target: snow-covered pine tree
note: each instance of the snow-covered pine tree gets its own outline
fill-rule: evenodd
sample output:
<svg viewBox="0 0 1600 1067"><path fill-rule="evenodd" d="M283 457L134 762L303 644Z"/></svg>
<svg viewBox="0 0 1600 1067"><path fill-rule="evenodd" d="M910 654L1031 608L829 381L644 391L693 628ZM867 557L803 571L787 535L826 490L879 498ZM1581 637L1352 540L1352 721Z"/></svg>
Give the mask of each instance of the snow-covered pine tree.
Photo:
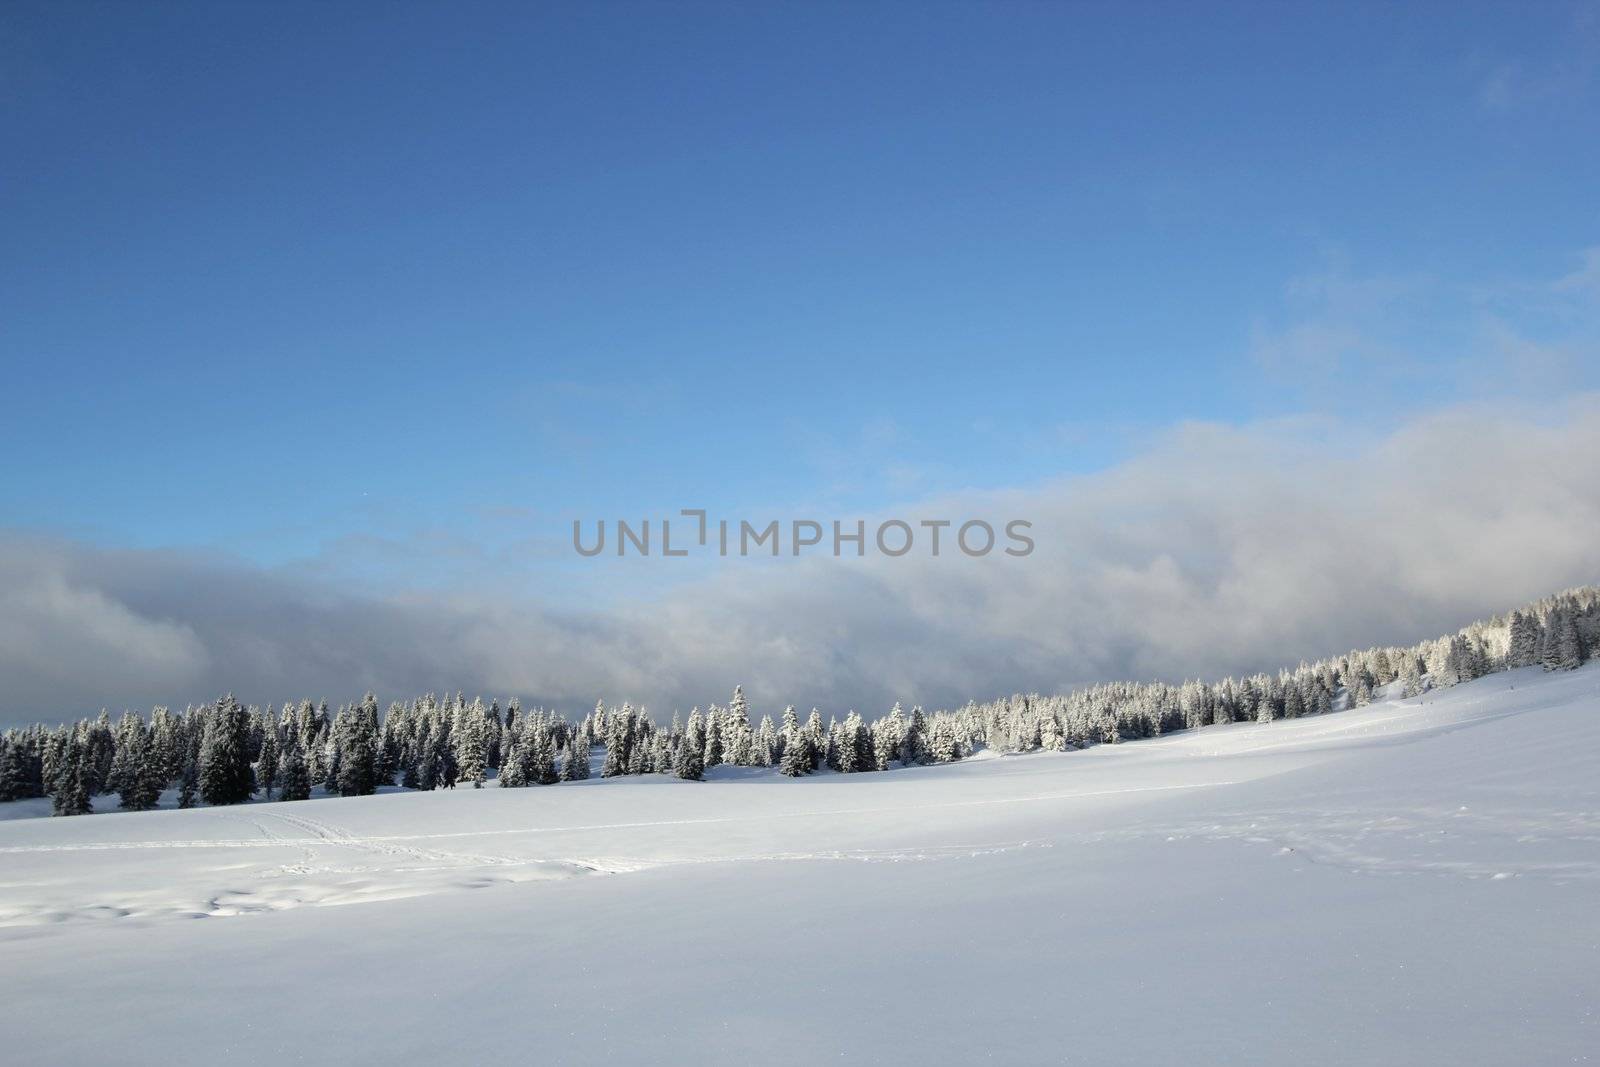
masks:
<svg viewBox="0 0 1600 1067"><path fill-rule="evenodd" d="M930 730L929 757L933 763L947 763L954 762L960 758L960 745L948 716L942 714L935 716Z"/></svg>
<svg viewBox="0 0 1600 1067"><path fill-rule="evenodd" d="M888 770L900 756L901 746L904 740L907 723L901 704L897 700L888 716L875 722L869 732L873 768L880 771Z"/></svg>
<svg viewBox="0 0 1600 1067"><path fill-rule="evenodd" d="M502 788L521 788L529 785L528 772L529 759L520 737L509 742L509 747L503 749L497 780L497 785Z"/></svg>
<svg viewBox="0 0 1600 1067"><path fill-rule="evenodd" d="M1552 618L1551 630L1546 659L1546 668L1554 670L1574 670L1583 663L1583 647L1573 617L1566 610L1559 610Z"/></svg>
<svg viewBox="0 0 1600 1067"><path fill-rule="evenodd" d="M1401 683L1401 694L1404 699L1420 695L1422 691L1422 678L1416 655L1407 653L1400 659L1399 676Z"/></svg>
<svg viewBox="0 0 1600 1067"><path fill-rule="evenodd" d="M208 805L226 805L248 801L255 789L254 776L249 756L249 714L230 694L219 700L206 717L199 764L199 788L201 797Z"/></svg>
<svg viewBox="0 0 1600 1067"><path fill-rule="evenodd" d="M23 747L21 741L13 741L10 732L0 737L0 802L7 802L23 798L25 773Z"/></svg>
<svg viewBox="0 0 1600 1067"><path fill-rule="evenodd" d="M713 703L708 708L704 718L704 731L705 737L702 762L705 769L711 769L723 762L724 752L722 725L722 710Z"/></svg>
<svg viewBox="0 0 1600 1067"><path fill-rule="evenodd" d="M286 744L281 761L280 775L281 783L279 799L283 801L294 801L309 800L312 786L308 765L297 740L291 738Z"/></svg>
<svg viewBox="0 0 1600 1067"><path fill-rule="evenodd" d="M754 742L752 764L756 766L769 767L773 765L778 750L776 729L770 715L763 715L756 731Z"/></svg>
<svg viewBox="0 0 1600 1067"><path fill-rule="evenodd" d="M134 728L119 731L119 741L116 759L120 765L118 787L120 806L126 810L140 811L153 809L157 806L164 783L154 760L148 730L135 716Z"/></svg>
<svg viewBox="0 0 1600 1067"><path fill-rule="evenodd" d="M1257 717L1259 696L1250 679L1246 678L1241 680L1235 690L1234 712L1233 719L1237 721L1251 721Z"/></svg>
<svg viewBox="0 0 1600 1067"><path fill-rule="evenodd" d="M179 783L178 805L180 809L192 808L195 804L197 799L199 779L199 773L197 761L189 760L180 771L179 778Z"/></svg>
<svg viewBox="0 0 1600 1067"><path fill-rule="evenodd" d="M375 696L368 691L361 705L341 709L333 723L333 735L337 758L333 784L341 796L372 795L377 789L377 713Z"/></svg>
<svg viewBox="0 0 1600 1067"><path fill-rule="evenodd" d="M534 722L529 750L530 765L527 772L532 783L539 785L551 785L559 781L561 777L556 766L555 755L555 741L547 725L542 722Z"/></svg>
<svg viewBox="0 0 1600 1067"><path fill-rule="evenodd" d="M676 756L677 746L673 736L669 732L658 731L652 740L653 750L652 763L657 774L675 774Z"/></svg>
<svg viewBox="0 0 1600 1067"><path fill-rule="evenodd" d="M1235 717L1234 713L1237 705L1237 695L1232 679L1225 679L1213 703L1211 719L1212 724L1224 724L1233 722Z"/></svg>
<svg viewBox="0 0 1600 1067"><path fill-rule="evenodd" d="M797 777L809 774L812 768L811 745L809 736L797 730L789 743L785 744L779 763L780 774L791 777Z"/></svg>
<svg viewBox="0 0 1600 1067"><path fill-rule="evenodd" d="M93 810L91 801L93 772L85 729L72 729L69 734L57 768L52 807L54 816L68 816L90 814Z"/></svg>
<svg viewBox="0 0 1600 1067"><path fill-rule="evenodd" d="M650 761L651 746L646 738L642 736L629 747L627 773L631 775L640 775L650 773L652 768Z"/></svg>
<svg viewBox="0 0 1600 1067"><path fill-rule="evenodd" d="M84 736L85 756L88 768L91 795L105 791L115 751L115 735L107 711L102 709L98 717L86 727Z"/></svg>
<svg viewBox="0 0 1600 1067"><path fill-rule="evenodd" d="M859 716L852 710L847 716L844 723L835 723L830 734L837 763L836 770L840 773L855 773L863 769L861 762L858 757L859 751L856 741L856 728L860 721Z"/></svg>
<svg viewBox="0 0 1600 1067"><path fill-rule="evenodd" d="M480 699L476 698L470 707L463 704L459 696L456 700L457 717L452 729L455 746L456 775L449 784L459 781L470 781L474 788L482 788L487 778L487 717Z"/></svg>
<svg viewBox="0 0 1600 1067"><path fill-rule="evenodd" d="M265 799L269 800L273 799L273 791L278 779L280 768L280 756L277 726L269 722L264 729L256 775Z"/></svg>
<svg viewBox="0 0 1600 1067"><path fill-rule="evenodd" d="M601 778L609 778L628 774L626 756L629 740L628 734L631 727L631 716L625 717L620 711L610 718L610 729L605 741L605 755L602 763Z"/></svg>
<svg viewBox="0 0 1600 1067"><path fill-rule="evenodd" d="M927 720L921 705L915 705L912 711L910 720L902 740L900 759L903 764L909 766L927 763Z"/></svg>
<svg viewBox="0 0 1600 1067"><path fill-rule="evenodd" d="M753 736L747 703L741 685L736 687L722 722L722 727L725 761L736 766L753 766L752 746Z"/></svg>
<svg viewBox="0 0 1600 1067"><path fill-rule="evenodd" d="M678 778L697 781L703 779L705 769L704 754L707 742L705 723L697 707L691 713L685 727L683 739L678 748L675 770Z"/></svg>
<svg viewBox="0 0 1600 1067"><path fill-rule="evenodd" d="M820 761L825 753L828 731L824 725L818 708L813 707L810 712L803 728L810 737L815 758Z"/></svg>
<svg viewBox="0 0 1600 1067"><path fill-rule="evenodd" d="M498 699L492 699L490 707L486 713L485 735L486 765L487 769L498 769L501 765L500 743L504 725Z"/></svg>
<svg viewBox="0 0 1600 1067"><path fill-rule="evenodd" d="M575 781L584 780L590 777L589 756L589 747L586 736L581 728L576 731L567 748L561 771L562 781Z"/></svg>

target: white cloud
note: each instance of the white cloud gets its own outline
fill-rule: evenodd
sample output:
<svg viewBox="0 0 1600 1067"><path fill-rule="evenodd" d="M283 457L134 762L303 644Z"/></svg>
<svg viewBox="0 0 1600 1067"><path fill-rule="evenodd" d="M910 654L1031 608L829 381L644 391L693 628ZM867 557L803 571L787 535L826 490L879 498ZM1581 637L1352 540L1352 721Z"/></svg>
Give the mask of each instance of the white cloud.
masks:
<svg viewBox="0 0 1600 1067"><path fill-rule="evenodd" d="M49 695L62 706L84 707L111 693L105 682L140 691L181 690L195 685L205 673L208 657L203 643L186 623L143 615L95 586L74 582L61 565L61 553L35 545L16 544L0 556L0 674L20 698L37 701Z"/></svg>
<svg viewBox="0 0 1600 1067"><path fill-rule="evenodd" d="M1471 406L1414 418L1385 435L1329 419L1274 420L1241 427L1194 423L1165 434L1134 459L1101 473L1040 486L922 501L907 517L982 515L1031 518L1039 548L1029 558L732 561L658 598L606 612L558 612L508 596L432 593L387 599L348 594L332 583L167 553L106 552L63 544L0 540L0 568L7 576L1 718L9 721L163 702L182 705L231 690L257 703L309 696L348 701L370 686L387 698L447 687L548 701L577 712L597 699L643 701L659 712L722 698L739 681L765 711L786 703L880 710L896 699L940 705L1022 689L1053 689L1106 677L1178 678L1267 668L1372 642L1412 641L1560 587L1600 579L1600 496L1591 461L1600 449L1600 395L1529 410Z"/></svg>

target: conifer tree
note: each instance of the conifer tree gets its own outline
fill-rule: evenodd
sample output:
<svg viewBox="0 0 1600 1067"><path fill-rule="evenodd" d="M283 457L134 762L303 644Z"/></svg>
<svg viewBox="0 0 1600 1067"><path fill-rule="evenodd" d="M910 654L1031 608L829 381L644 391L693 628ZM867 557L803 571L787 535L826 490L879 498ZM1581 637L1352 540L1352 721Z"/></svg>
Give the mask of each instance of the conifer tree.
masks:
<svg viewBox="0 0 1600 1067"><path fill-rule="evenodd" d="M148 733L141 720L136 720L135 728L121 731L116 759L120 767L118 786L120 805L124 810L141 811L157 807L164 782L155 763Z"/></svg>
<svg viewBox="0 0 1600 1067"><path fill-rule="evenodd" d="M808 735L796 731L790 742L785 745L779 763L780 774L791 777L799 777L810 773L812 769L811 743Z"/></svg>
<svg viewBox="0 0 1600 1067"><path fill-rule="evenodd" d="M1416 656L1408 653L1401 658L1399 676L1401 683L1401 694L1404 699L1420 695L1422 691L1422 679Z"/></svg>
<svg viewBox="0 0 1600 1067"><path fill-rule="evenodd" d="M277 727L269 722L264 729L260 753L257 766L257 778L263 792L264 799L269 800L273 799L273 793L280 771L280 755Z"/></svg>
<svg viewBox="0 0 1600 1067"><path fill-rule="evenodd" d="M24 791L24 780L25 776L23 748L20 742L13 742L9 734L0 737L0 803L21 799L26 795Z"/></svg>
<svg viewBox="0 0 1600 1067"><path fill-rule="evenodd" d="M911 717L902 742L900 757L902 763L907 766L922 765L928 761L927 746L927 721L921 705L913 706ZM1060 737L1059 730L1056 735Z"/></svg>
<svg viewBox="0 0 1600 1067"><path fill-rule="evenodd" d="M280 800L285 801L309 800L312 786L308 766L298 743L292 741L286 748L282 757L280 774L281 778Z"/></svg>
<svg viewBox="0 0 1600 1067"><path fill-rule="evenodd" d="M628 773L624 755L626 731L627 725L620 715L613 717L611 734L605 743L605 753L601 774L602 778L610 778Z"/></svg>
<svg viewBox="0 0 1600 1067"><path fill-rule="evenodd" d="M201 798L209 805L223 805L248 801L254 791L254 777L248 753L249 715L231 695L220 700L207 716L202 741L199 770L199 786Z"/></svg>
<svg viewBox="0 0 1600 1067"><path fill-rule="evenodd" d="M528 785L528 761L523 743L520 738L510 743L510 747L503 752L497 780L498 786L502 788L520 788Z"/></svg>
<svg viewBox="0 0 1600 1067"><path fill-rule="evenodd" d="M680 779L699 781L703 779L705 770L704 755L707 742L704 720L696 708L691 712L685 728L683 740L678 749L675 771Z"/></svg>
<svg viewBox="0 0 1600 1067"><path fill-rule="evenodd" d="M1298 683L1291 683L1286 687L1284 699L1284 719L1295 719L1303 716L1306 711L1305 702Z"/></svg>
<svg viewBox="0 0 1600 1067"><path fill-rule="evenodd" d="M590 775L589 760L589 748L586 736L580 728L574 734L568 745L561 770L562 781L576 781L588 779Z"/></svg>
<svg viewBox="0 0 1600 1067"><path fill-rule="evenodd" d="M1551 618L1551 634L1548 642L1545 665L1548 670L1574 670L1583 662L1582 644L1574 621L1570 613L1559 609Z"/></svg>
<svg viewBox="0 0 1600 1067"><path fill-rule="evenodd" d="M703 756L702 761L704 769L710 769L722 763L724 754L721 709L713 703L708 709L703 721L704 733Z"/></svg>
<svg viewBox="0 0 1600 1067"><path fill-rule="evenodd" d="M361 705L342 709L334 721L334 741L337 759L333 774L334 786L341 796L372 795L377 789L377 709L375 696L369 691Z"/></svg>
<svg viewBox="0 0 1600 1067"><path fill-rule="evenodd" d="M929 757L934 763L950 763L960 758L960 750L959 743L947 717L940 715L935 718L930 733Z"/></svg>
<svg viewBox="0 0 1600 1067"><path fill-rule="evenodd" d="M457 771L447 784L452 784L456 781L470 781L474 788L481 788L486 781L487 763L486 716L480 700L476 699L470 707L462 705L458 696L457 701L458 720L452 731L455 737Z"/></svg>
<svg viewBox="0 0 1600 1067"><path fill-rule="evenodd" d="M178 804L181 809L192 808L196 803L199 779L198 764L192 760L186 762L179 776L180 782Z"/></svg>
<svg viewBox="0 0 1600 1067"><path fill-rule="evenodd" d="M741 685L736 687L722 723L723 742L726 762L736 766L753 766L753 755L752 751L753 733L749 720L748 707Z"/></svg>
<svg viewBox="0 0 1600 1067"><path fill-rule="evenodd" d="M91 799L93 774L90 751L87 742L86 731L74 729L70 732L57 769L53 800L53 815L68 816L89 814L93 811Z"/></svg>
<svg viewBox="0 0 1600 1067"><path fill-rule="evenodd" d="M777 749L777 734L771 715L763 715L755 735L752 754L752 765L764 767L772 767Z"/></svg>
<svg viewBox="0 0 1600 1067"><path fill-rule="evenodd" d="M1539 628L1536 619L1520 611L1513 611L1510 617L1508 627L1508 646L1506 656L1506 665L1508 669L1515 669L1534 665L1537 661Z"/></svg>

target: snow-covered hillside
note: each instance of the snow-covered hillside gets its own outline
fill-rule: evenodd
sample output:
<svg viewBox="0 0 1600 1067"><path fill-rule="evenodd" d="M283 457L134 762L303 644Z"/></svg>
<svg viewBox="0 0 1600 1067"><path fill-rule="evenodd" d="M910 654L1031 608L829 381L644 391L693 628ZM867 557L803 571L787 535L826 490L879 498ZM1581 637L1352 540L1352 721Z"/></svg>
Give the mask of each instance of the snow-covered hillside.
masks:
<svg viewBox="0 0 1600 1067"><path fill-rule="evenodd" d="M587 1062L621 1058L667 1062L1157 1062L1570 1063L1595 1055L1600 1038L1600 666L1571 672L1509 671L1430 695L1299 720L1211 727L1144 742L859 775L783 779L774 772L719 768L705 784L654 775L571 783L552 789L452 791L0 823L0 933L6 1057L16 1063Z"/></svg>

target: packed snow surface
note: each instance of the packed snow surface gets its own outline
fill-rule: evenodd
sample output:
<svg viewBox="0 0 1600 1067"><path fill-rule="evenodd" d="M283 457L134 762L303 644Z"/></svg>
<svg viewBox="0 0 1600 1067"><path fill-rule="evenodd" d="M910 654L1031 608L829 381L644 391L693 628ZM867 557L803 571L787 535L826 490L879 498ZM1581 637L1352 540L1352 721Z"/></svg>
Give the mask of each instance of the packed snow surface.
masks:
<svg viewBox="0 0 1600 1067"><path fill-rule="evenodd" d="M6 1060L19 1063L552 1062L1323 1063L1571 1064L1600 1057L1600 668L1563 673L1517 670L1425 696L1294 721L1212 727L1149 741L867 774L789 778L721 767L703 784L659 776L148 813L0 821L0 975Z"/></svg>

